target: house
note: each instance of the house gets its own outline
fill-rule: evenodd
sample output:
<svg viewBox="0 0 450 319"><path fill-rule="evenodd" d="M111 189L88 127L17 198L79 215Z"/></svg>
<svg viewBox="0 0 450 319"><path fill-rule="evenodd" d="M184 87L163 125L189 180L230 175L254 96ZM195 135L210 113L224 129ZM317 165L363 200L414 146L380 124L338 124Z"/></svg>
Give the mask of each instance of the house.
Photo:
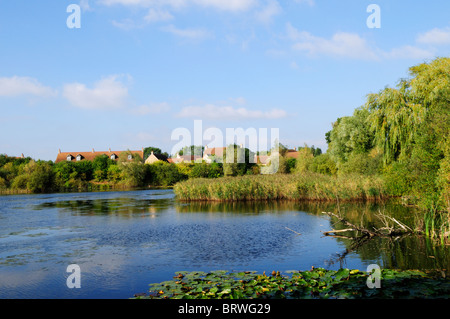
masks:
<svg viewBox="0 0 450 319"><path fill-rule="evenodd" d="M292 149L288 149L285 154L285 157L288 158L292 158L297 159L299 154L299 153L296 149L296 148Z"/></svg>
<svg viewBox="0 0 450 319"><path fill-rule="evenodd" d="M7 158L18 159L24 159L25 157L23 153L22 152L21 156L9 156L6 154L3 155Z"/></svg>
<svg viewBox="0 0 450 319"><path fill-rule="evenodd" d="M265 166L269 164L271 157L270 155L255 155L254 158L254 163Z"/></svg>
<svg viewBox="0 0 450 319"><path fill-rule="evenodd" d="M93 161L96 157L102 155L106 155L112 160L117 161L122 153L128 154L127 157L128 160L132 160L134 155L138 155L142 159L144 156L144 152L143 147L141 151L111 151L111 148L107 151L95 151L93 148L91 152L62 152L59 150L55 163L58 163L63 161L76 162L85 160L89 161Z"/></svg>
<svg viewBox="0 0 450 319"><path fill-rule="evenodd" d="M166 156L162 154L154 154L153 150L150 155L149 155L145 161L145 164L152 164L159 161L163 161L168 162L168 160Z"/></svg>
<svg viewBox="0 0 450 319"><path fill-rule="evenodd" d="M206 145L203 154L203 158L202 158L206 163L210 163L214 161L221 162L223 162L224 156L226 153L227 147L208 148Z"/></svg>
<svg viewBox="0 0 450 319"><path fill-rule="evenodd" d="M179 153L177 153L176 156L168 159L169 163L173 163L177 164L182 163L188 163L201 162L202 160L202 156L198 155L179 155Z"/></svg>

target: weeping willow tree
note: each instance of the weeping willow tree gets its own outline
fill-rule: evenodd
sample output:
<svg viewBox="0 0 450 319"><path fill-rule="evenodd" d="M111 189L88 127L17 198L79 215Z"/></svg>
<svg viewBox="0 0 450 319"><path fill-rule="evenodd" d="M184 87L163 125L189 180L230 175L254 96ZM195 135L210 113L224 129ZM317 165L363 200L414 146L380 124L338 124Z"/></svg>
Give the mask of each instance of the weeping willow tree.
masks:
<svg viewBox="0 0 450 319"><path fill-rule="evenodd" d="M410 154L419 126L424 120L426 110L422 104L416 103L416 99L411 95L410 84L407 80L401 80L397 88L386 88L378 93L368 95L366 106L369 112L368 121L375 134L375 142L383 151L383 158L386 165L402 157Z"/></svg>
<svg viewBox="0 0 450 319"><path fill-rule="evenodd" d="M423 63L410 68L410 78L402 79L395 88L386 88L375 94L368 95L365 107L369 112L367 120L374 133L374 143L383 150L383 158L386 167L403 164L408 175L412 191L435 209L445 209L450 211L450 80L450 58L438 58L428 63Z"/></svg>

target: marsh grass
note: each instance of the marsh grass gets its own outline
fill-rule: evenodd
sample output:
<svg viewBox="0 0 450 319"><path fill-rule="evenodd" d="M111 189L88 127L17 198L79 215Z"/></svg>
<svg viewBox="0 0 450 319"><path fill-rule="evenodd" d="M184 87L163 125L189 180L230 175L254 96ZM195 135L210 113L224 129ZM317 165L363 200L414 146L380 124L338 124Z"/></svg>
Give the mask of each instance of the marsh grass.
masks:
<svg viewBox="0 0 450 319"><path fill-rule="evenodd" d="M446 212L441 212L431 209L426 211L423 218L424 227L423 225L425 236L439 242L443 245L448 244L450 235L450 214Z"/></svg>
<svg viewBox="0 0 450 319"><path fill-rule="evenodd" d="M174 191L178 199L182 201L244 201L267 200L290 200L331 201L380 200L388 197L382 179L377 177L371 177L358 175L334 176L312 173L302 173L300 174L281 174L259 175L250 175L212 179L199 178L183 181L174 185Z"/></svg>

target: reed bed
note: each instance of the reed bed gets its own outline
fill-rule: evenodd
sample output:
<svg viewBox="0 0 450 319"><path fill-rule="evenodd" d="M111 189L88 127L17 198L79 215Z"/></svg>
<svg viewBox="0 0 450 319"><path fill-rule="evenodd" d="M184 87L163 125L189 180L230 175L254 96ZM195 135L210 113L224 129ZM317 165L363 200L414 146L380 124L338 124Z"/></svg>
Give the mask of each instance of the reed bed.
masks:
<svg viewBox="0 0 450 319"><path fill-rule="evenodd" d="M356 175L340 176L332 176L310 173L301 174L250 175L212 179L203 178L191 179L177 183L174 187L174 191L178 199L182 201L245 201L268 200L295 200L328 201L340 200L344 201L367 200L380 200L388 197L385 191L384 184L381 178Z"/></svg>

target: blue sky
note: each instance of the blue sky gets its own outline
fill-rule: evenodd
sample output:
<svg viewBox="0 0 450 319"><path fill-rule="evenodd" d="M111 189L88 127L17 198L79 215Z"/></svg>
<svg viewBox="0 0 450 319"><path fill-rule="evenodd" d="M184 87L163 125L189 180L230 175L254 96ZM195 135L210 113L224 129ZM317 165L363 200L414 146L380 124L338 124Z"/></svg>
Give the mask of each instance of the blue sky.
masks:
<svg viewBox="0 0 450 319"><path fill-rule="evenodd" d="M0 0L0 152L12 156L23 154L38 159L55 160L58 151L120 150L156 146L170 153L178 141L170 138L176 128L194 129L194 120L202 120L203 128L214 127L225 132L225 128L278 128L280 141L291 147L307 144L326 149L325 134L338 117L351 115L354 109L364 104L366 94L394 85L400 78L408 76L408 68L439 56L448 56L450 48L450 1L280 0L92 0L12 1ZM66 19L72 14L65 9L72 3L80 6L81 28L68 28ZM371 13L366 10L371 3L380 7L381 28L369 28L366 22Z"/></svg>

